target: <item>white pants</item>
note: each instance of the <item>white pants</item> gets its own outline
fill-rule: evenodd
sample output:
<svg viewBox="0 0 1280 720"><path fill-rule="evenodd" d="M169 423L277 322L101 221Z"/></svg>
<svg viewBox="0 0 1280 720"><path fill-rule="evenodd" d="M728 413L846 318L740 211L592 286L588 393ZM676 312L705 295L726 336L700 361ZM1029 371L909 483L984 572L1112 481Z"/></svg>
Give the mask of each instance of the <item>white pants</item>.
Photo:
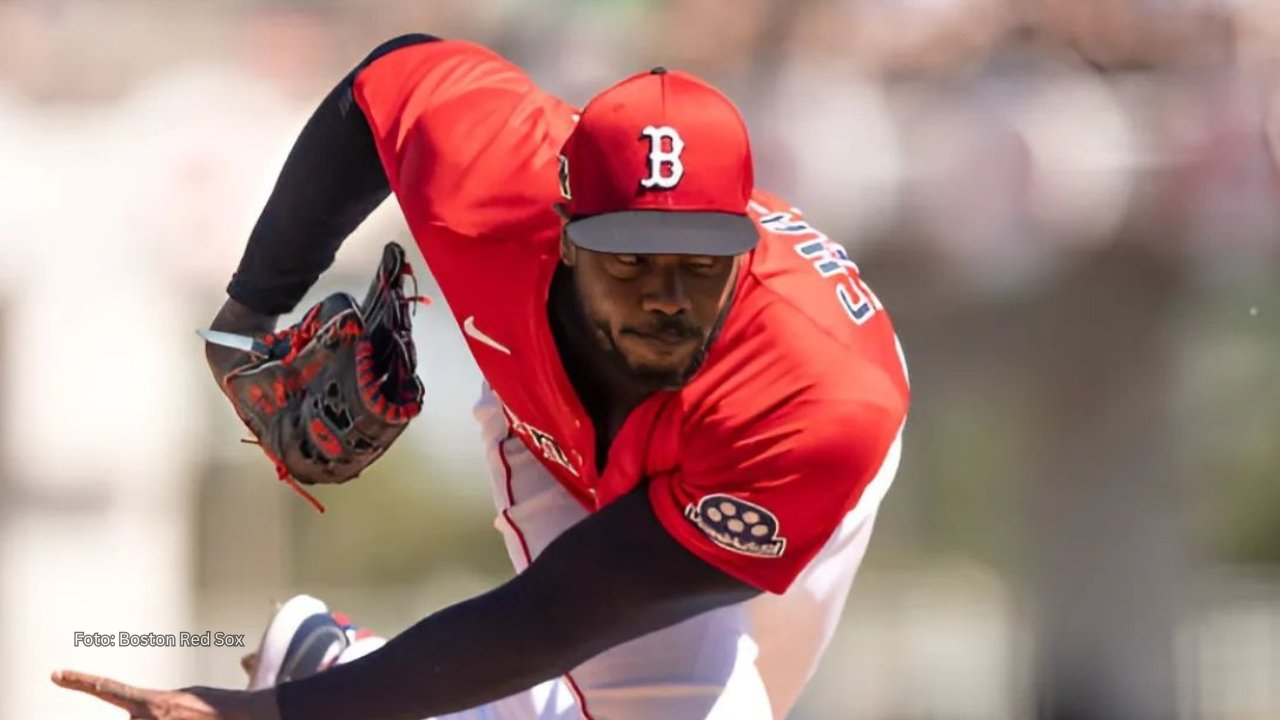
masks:
<svg viewBox="0 0 1280 720"><path fill-rule="evenodd" d="M781 720L797 700L831 638L871 535L876 511L896 472L901 449L898 437L856 509L849 514L818 555L784 595L761 595L749 601L715 610L607 650L562 677L482 707L445 716L441 720ZM498 512L495 524L503 536L514 567L519 573L562 532L588 515L520 441L512 436L497 400L486 385L475 408L490 464L492 495ZM338 662L350 660L373 648L356 646Z"/></svg>

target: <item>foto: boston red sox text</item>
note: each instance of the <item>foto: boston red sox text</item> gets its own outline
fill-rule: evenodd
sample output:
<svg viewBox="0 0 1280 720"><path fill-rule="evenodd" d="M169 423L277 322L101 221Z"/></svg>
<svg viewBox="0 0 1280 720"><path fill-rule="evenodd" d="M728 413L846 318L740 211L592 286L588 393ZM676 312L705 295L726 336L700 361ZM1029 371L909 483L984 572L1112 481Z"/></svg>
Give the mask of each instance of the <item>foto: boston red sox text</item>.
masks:
<svg viewBox="0 0 1280 720"><path fill-rule="evenodd" d="M74 647L245 647L245 635L206 630L202 632L183 631L175 633L136 633L125 631L113 633L86 632L76 631L73 637Z"/></svg>

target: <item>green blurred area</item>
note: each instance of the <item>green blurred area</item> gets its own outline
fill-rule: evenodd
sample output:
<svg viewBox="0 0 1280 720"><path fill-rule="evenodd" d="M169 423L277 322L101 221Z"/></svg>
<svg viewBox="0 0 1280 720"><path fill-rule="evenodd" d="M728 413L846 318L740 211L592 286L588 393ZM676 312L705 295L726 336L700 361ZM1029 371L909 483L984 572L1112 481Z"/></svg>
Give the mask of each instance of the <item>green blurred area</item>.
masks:
<svg viewBox="0 0 1280 720"><path fill-rule="evenodd" d="M476 572L499 578L512 572L486 500L464 490L468 482L487 491L487 477L458 478L455 469L434 460L410 442L401 443L353 483L327 495L330 510L322 517L300 502L292 505L289 513L295 547L306 550L296 553L291 579L300 586L334 583L334 569L341 568L343 581L359 585L391 585L423 581L437 574L463 571Z"/></svg>
<svg viewBox="0 0 1280 720"><path fill-rule="evenodd" d="M1207 310L1205 326L1212 330L1190 351L1198 360L1189 381L1196 384L1196 401L1189 424L1198 441L1204 444L1204 465L1197 490L1209 555L1217 561L1254 565L1280 566L1280 291L1260 286L1255 292L1233 292Z"/></svg>

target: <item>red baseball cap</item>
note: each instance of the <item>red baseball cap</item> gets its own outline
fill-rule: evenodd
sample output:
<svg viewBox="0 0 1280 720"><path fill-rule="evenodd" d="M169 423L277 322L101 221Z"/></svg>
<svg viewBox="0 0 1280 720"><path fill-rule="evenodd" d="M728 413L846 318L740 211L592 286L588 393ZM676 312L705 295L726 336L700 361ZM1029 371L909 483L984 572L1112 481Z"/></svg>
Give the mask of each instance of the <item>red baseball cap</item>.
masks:
<svg viewBox="0 0 1280 720"><path fill-rule="evenodd" d="M658 68L632 76L603 91L588 103L560 154L560 182L568 218L568 238L579 247L602 252L637 254L735 255L754 248L760 233L746 211L755 182L747 128L734 104L714 87L688 74Z"/></svg>

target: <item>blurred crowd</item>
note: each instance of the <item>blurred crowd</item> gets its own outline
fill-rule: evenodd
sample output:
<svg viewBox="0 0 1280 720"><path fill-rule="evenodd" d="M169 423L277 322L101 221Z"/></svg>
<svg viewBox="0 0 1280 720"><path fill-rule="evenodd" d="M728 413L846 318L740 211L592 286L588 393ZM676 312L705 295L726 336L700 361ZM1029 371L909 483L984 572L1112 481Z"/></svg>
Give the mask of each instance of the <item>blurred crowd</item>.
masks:
<svg viewBox="0 0 1280 720"><path fill-rule="evenodd" d="M376 44L407 31L481 41L523 66L542 86L577 104L620 77L656 64L690 70L721 86L741 107L754 141L759 185L794 200L820 229L847 246L896 320L911 369L915 397L902 470L885 508L842 635L796 718L945 718L1100 717L1258 720L1280 716L1280 378L1280 63L1279 0L0 0L0 492L0 610L27 634L24 646L0 649L0 717L29 717L71 707L33 687L30 667L65 658L64 629L112 630L103 624L203 622L219 630L256 633L263 595L319 588L394 630L431 607L490 585L506 571L490 520L475 432L464 420L479 380L446 312L426 312L417 325L429 389L426 415L375 473L318 519L297 509L235 440L238 426L207 380L190 328L208 321L296 132L320 98ZM395 207L385 206L357 233L313 295L362 283L383 240L406 237ZM165 682L231 682L230 657L83 656ZM69 544L91 536L105 559L146 558L114 574ZM105 598L86 610L85 586Z"/></svg>
<svg viewBox="0 0 1280 720"><path fill-rule="evenodd" d="M0 6L7 41L0 48L0 103L20 124L24 107L127 103L196 68L215 63L236 85L261 84L293 113L301 113L377 41L404 31L424 31L484 41L524 66L546 87L577 103L624 74L657 62L687 68L718 82L742 105L757 143L762 184L795 198L840 240L852 246L891 242L927 253L984 290L999 292L1034 280L1058 254L1079 246L1113 241L1134 220L1151 225L1167 249L1218 263L1248 264L1277 252L1272 226L1277 216L1274 143L1280 136L1280 40L1280 4L1266 0L563 0L533 3L501 0L365 3L352 0L204 2L192 0L6 0ZM204 99L151 97L152 103L188 103L203 115L235 112L208 104L252 100L219 97L211 87Z"/></svg>

